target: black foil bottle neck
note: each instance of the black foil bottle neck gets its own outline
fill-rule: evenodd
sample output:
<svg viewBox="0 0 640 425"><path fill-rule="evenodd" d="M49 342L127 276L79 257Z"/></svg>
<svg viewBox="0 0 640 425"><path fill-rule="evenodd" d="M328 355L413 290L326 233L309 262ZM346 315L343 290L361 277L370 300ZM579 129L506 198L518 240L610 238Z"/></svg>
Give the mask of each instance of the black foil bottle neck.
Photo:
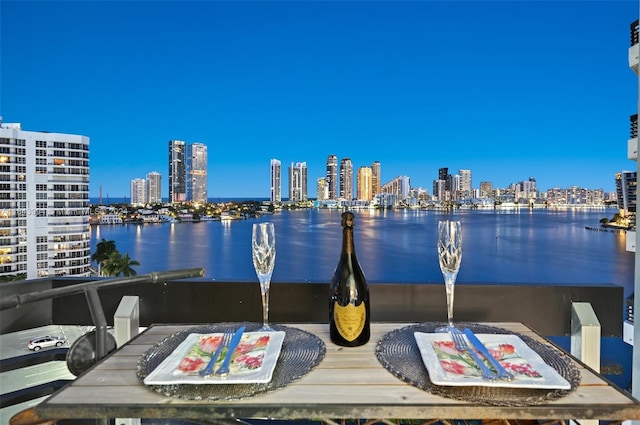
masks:
<svg viewBox="0 0 640 425"><path fill-rule="evenodd" d="M354 241L353 236L354 218L354 214L351 212L343 212L342 215L343 237L343 244L342 248L343 254L351 255L355 255Z"/></svg>

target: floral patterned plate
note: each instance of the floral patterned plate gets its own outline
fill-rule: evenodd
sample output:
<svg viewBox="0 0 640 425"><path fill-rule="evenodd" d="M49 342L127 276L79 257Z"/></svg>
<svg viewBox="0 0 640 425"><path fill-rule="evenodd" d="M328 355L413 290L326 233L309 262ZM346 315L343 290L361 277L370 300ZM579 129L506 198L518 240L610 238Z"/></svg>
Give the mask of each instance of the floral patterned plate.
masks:
<svg viewBox="0 0 640 425"><path fill-rule="evenodd" d="M144 383L148 385L197 384L232 384L265 383L270 381L280 353L285 334L282 330L277 332L245 332L240 342L232 355L229 375L222 377L214 375L207 377L201 377L198 372L207 365L213 353L221 342L223 333L206 334L191 333L185 339L165 360L144 379ZM223 348L214 367L214 371L218 368L227 354L227 349Z"/></svg>
<svg viewBox="0 0 640 425"><path fill-rule="evenodd" d="M482 378L480 369L473 359L468 353L457 351L448 333L429 333L415 332L414 335L430 379L434 384L454 386L485 386L523 388L558 389L570 389L571 385L553 368L545 363L543 359L516 335L506 334L480 334L476 335L500 363L506 369L514 375L514 379L510 381L499 380L493 381L487 381ZM486 366L492 369L491 364L485 359ZM484 359L481 353L477 352L479 358Z"/></svg>

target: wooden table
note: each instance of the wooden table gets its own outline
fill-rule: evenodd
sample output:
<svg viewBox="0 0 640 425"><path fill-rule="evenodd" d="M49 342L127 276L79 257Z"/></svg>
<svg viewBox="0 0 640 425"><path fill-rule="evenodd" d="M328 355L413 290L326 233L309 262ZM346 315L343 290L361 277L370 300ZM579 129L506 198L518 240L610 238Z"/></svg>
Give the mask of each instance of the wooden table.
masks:
<svg viewBox="0 0 640 425"><path fill-rule="evenodd" d="M76 418L166 418L216 421L233 418L313 419L360 418L382 418L405 419L413 418L516 419L584 419L621 420L640 419L640 402L602 378L599 374L576 360L582 379L579 388L567 396L543 405L516 407L486 406L437 396L400 381L382 366L375 355L376 342L388 331L409 325L405 323L374 323L372 327L371 342L358 348L342 348L330 343L327 324L286 324L315 334L326 343L326 355L320 364L308 374L284 388L244 400L207 402L183 400L165 397L146 388L135 375L139 357L165 337L192 326L188 325L153 325L72 382L35 407L35 411L40 418L72 419ZM529 336L546 344L551 344L521 323L491 323L490 325L503 328Z"/></svg>

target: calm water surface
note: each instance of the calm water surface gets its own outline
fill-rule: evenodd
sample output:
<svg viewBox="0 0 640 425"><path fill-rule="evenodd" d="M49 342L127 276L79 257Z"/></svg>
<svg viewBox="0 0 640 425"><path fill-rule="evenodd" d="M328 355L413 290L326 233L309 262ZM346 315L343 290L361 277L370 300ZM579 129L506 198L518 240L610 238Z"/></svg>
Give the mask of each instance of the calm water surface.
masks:
<svg viewBox="0 0 640 425"><path fill-rule="evenodd" d="M612 283L624 286L626 296L633 291L634 254L625 251L625 234L587 230L585 226L598 227L600 218L613 216L616 211L610 209L597 211L548 211L544 210L500 211L462 211L451 213L428 211L397 210L389 211L356 211L355 243L357 256L369 282L412 282L443 283L436 252L436 232L438 220L449 218L461 220L463 228L463 250L462 263L457 282L465 283L494 283L589 284ZM115 240L118 251L126 253L142 264L136 268L139 274L176 269L203 267L207 279L226 281L258 281L252 265L250 242L252 224L257 220L274 221L276 229L277 253L272 282L299 281L328 282L340 255L342 233L340 210L297 210L283 212L256 219L191 223L91 226L92 253L100 239Z"/></svg>

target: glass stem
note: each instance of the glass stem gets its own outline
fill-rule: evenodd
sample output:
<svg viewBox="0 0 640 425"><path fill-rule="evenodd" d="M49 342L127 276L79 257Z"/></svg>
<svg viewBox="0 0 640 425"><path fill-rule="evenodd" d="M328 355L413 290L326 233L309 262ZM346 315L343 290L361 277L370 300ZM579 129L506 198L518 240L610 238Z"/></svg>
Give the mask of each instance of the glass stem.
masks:
<svg viewBox="0 0 640 425"><path fill-rule="evenodd" d="M263 328L267 328L269 327L268 323L269 305L269 289L261 291L262 296L263 316Z"/></svg>
<svg viewBox="0 0 640 425"><path fill-rule="evenodd" d="M451 276L445 276L445 284L447 304L447 308L448 326L453 329L453 315L454 297L455 279L455 275Z"/></svg>

